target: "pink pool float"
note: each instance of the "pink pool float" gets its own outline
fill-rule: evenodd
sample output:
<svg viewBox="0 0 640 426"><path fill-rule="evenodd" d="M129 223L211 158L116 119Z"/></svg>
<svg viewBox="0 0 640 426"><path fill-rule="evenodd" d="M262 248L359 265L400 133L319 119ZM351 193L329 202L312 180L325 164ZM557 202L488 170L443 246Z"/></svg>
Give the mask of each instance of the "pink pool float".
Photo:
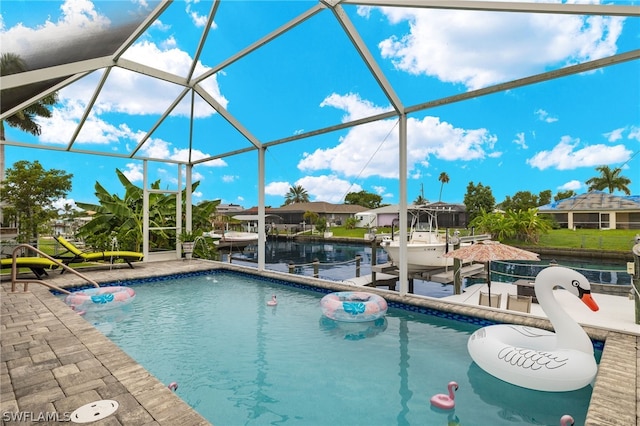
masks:
<svg viewBox="0 0 640 426"><path fill-rule="evenodd" d="M455 381L451 381L448 385L448 395L444 394L437 394L431 397L430 401L432 405L438 408L446 410L452 410L455 406L455 393L458 389L458 385Z"/></svg>

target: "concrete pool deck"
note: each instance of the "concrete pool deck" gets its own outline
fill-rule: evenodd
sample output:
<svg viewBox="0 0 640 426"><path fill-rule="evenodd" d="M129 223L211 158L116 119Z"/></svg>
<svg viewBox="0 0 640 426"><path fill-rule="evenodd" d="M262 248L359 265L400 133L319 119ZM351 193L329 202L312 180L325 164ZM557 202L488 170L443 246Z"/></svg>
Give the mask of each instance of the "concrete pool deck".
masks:
<svg viewBox="0 0 640 426"><path fill-rule="evenodd" d="M24 293L20 284L16 293L11 293L11 284L4 275L0 290L0 408L3 424L31 424L36 417L58 415L61 420L83 405L105 399L118 401L119 407L115 413L91 424L104 425L205 425L210 423L191 408L174 393L139 365L106 337L41 285L30 283L28 292ZM640 418L637 401L639 396L638 363L640 359L640 337L626 330L621 324L617 329L615 316L602 325L584 325L590 337L606 341L587 416L586 425L622 425L637 424ZM112 270L105 268L81 272L100 283L223 268L256 273L255 269L215 262L199 261L171 261L154 263L140 263L133 269L119 267ZM389 300L505 322L523 323L534 326L548 327L548 321L535 315L516 314L496 309L486 309L462 302L406 295L375 289L366 290L381 294ZM354 289L349 285L266 271L262 275L304 283L337 290ZM53 272L45 281L58 286L85 284L80 277ZM17 413L22 422L13 422L6 413ZM40 424L58 424L51 421Z"/></svg>

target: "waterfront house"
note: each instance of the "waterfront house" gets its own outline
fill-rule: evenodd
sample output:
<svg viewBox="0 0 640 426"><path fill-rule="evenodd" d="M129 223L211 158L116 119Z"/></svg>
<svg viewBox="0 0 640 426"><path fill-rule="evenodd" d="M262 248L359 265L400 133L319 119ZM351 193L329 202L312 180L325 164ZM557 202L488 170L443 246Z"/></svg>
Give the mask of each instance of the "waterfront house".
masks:
<svg viewBox="0 0 640 426"><path fill-rule="evenodd" d="M576 229L640 229L640 196L619 196L599 191L593 191L586 193L538 207L539 214L551 215L561 228Z"/></svg>

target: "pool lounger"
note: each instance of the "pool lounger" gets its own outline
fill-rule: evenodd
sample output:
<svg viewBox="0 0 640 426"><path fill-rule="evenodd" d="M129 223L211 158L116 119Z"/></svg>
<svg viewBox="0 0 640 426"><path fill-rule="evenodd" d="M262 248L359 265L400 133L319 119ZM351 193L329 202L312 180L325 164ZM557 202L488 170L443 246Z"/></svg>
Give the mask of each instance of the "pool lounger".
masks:
<svg viewBox="0 0 640 426"><path fill-rule="evenodd" d="M128 251L111 251L89 252L83 252L73 244L61 236L56 236L55 239L69 252L74 256L70 257L65 257L61 256L57 257L67 265L71 263L84 261L88 262L108 260L112 263L118 259L122 259L133 269L132 261L141 261L143 258L143 253Z"/></svg>
<svg viewBox="0 0 640 426"><path fill-rule="evenodd" d="M46 258L38 257L18 257L16 260L16 266L24 268L29 268L39 279L47 275L46 270L53 270L59 268L58 264ZM0 260L2 269L12 268L13 258L4 258Z"/></svg>

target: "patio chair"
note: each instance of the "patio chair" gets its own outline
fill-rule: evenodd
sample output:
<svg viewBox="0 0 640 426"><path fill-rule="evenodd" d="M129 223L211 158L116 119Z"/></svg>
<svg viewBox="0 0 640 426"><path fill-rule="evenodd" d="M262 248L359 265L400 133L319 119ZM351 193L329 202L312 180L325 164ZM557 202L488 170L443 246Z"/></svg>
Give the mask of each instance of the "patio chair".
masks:
<svg viewBox="0 0 640 426"><path fill-rule="evenodd" d="M484 306L488 306L496 308L500 308L502 293L493 293L491 294L481 291L479 293L479 305Z"/></svg>
<svg viewBox="0 0 640 426"><path fill-rule="evenodd" d="M143 253L128 251L110 251L88 252L83 252L73 244L61 236L56 236L55 238L72 256L65 256L66 252L56 257L61 260L65 265L69 265L71 263L82 262L107 261L113 263L119 259L123 260L133 269L132 261L141 261L143 258ZM64 268L62 272L64 274Z"/></svg>
<svg viewBox="0 0 640 426"><path fill-rule="evenodd" d="M58 264L44 257L16 257L16 266L19 268L28 268L35 274L38 279L40 279L48 275L46 271L56 269L60 266ZM0 259L1 269L12 268L13 260L12 258L4 258Z"/></svg>
<svg viewBox="0 0 640 426"><path fill-rule="evenodd" d="M509 294L507 296L507 310L519 311L520 312L530 313L531 309L532 300L532 296L515 295Z"/></svg>

